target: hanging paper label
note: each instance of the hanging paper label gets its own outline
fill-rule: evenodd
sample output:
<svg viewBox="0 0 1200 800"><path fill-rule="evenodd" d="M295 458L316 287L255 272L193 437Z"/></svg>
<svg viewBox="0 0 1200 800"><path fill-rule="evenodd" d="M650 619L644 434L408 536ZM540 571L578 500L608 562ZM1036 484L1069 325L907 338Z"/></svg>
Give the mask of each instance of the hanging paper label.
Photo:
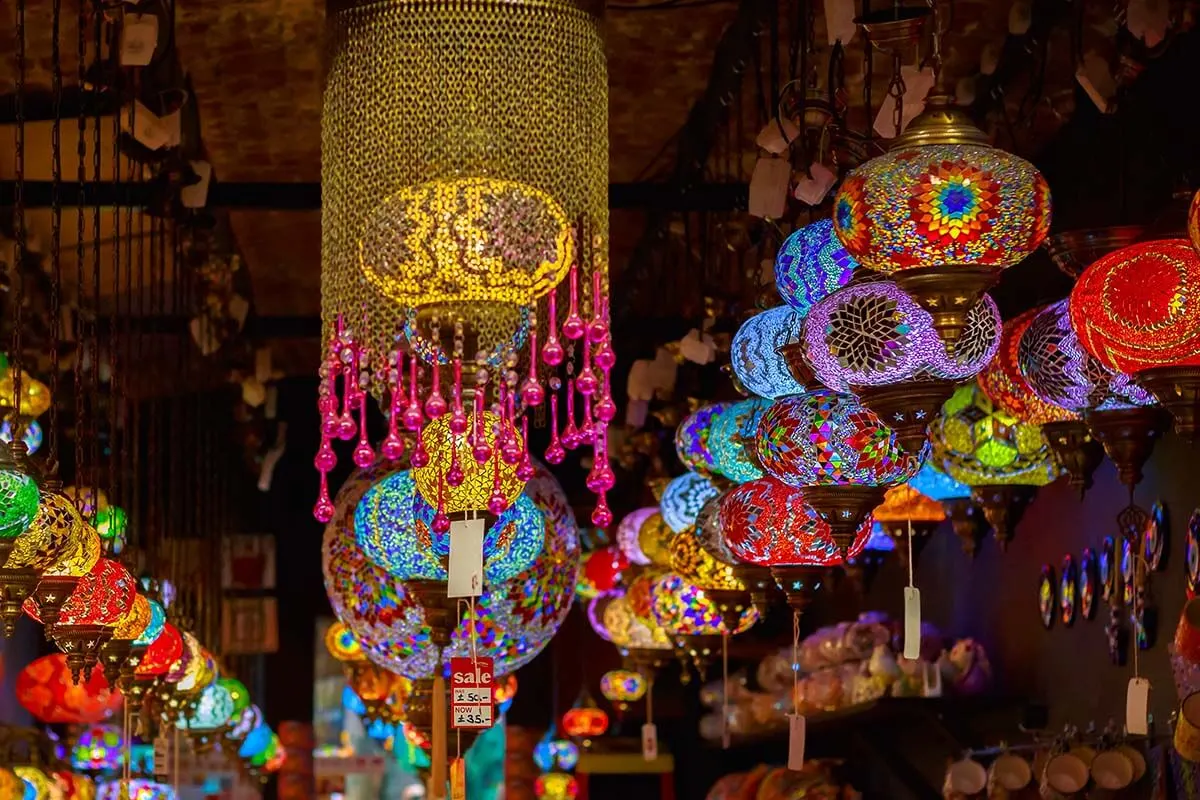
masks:
<svg viewBox="0 0 1200 800"><path fill-rule="evenodd" d="M806 721L804 716L799 714L789 715L789 724L788 769L794 771L803 769L805 750Z"/></svg>
<svg viewBox="0 0 1200 800"><path fill-rule="evenodd" d="M1127 692L1126 717L1126 733L1130 735L1148 735L1149 707L1149 694L1151 685L1148 679L1143 677L1135 677L1130 679Z"/></svg>
<svg viewBox="0 0 1200 800"><path fill-rule="evenodd" d="M927 698L934 698L941 697L943 693L942 675L938 664L934 663L925 663L922 667L923 677L923 696Z"/></svg>
<svg viewBox="0 0 1200 800"><path fill-rule="evenodd" d="M749 189L748 212L753 216L769 219L778 219L783 216L786 209L787 192L791 176L791 163L786 159L770 157L760 158L756 162L752 175Z"/></svg>
<svg viewBox="0 0 1200 800"><path fill-rule="evenodd" d="M450 781L450 800L465 800L466 796L465 763L463 758L456 758L451 761L449 773Z"/></svg>
<svg viewBox="0 0 1200 800"><path fill-rule="evenodd" d="M482 594L483 572L483 545L485 526L483 518L469 520L455 521L451 523L449 535L450 539L447 590L447 598L476 597Z"/></svg>
<svg viewBox="0 0 1200 800"><path fill-rule="evenodd" d="M851 0L825 0L824 5L827 34L827 43L831 46L841 41L843 45L848 45L852 40L858 27L855 21L856 13L856 4Z"/></svg>
<svg viewBox="0 0 1200 800"><path fill-rule="evenodd" d="M150 14L143 15L131 13L127 13L123 16L119 47L120 65L128 67L142 67L150 64L156 48L158 36L158 18Z"/></svg>
<svg viewBox="0 0 1200 800"><path fill-rule="evenodd" d="M817 161L810 166L809 171L812 177L805 176L798 180L793 193L796 198L809 205L814 206L822 204L830 189L837 180L837 174L832 170Z"/></svg>
<svg viewBox="0 0 1200 800"><path fill-rule="evenodd" d="M920 595L919 588L912 586L908 586L903 589L904 603L904 634L903 657L910 660L914 660L920 657L921 647L921 616Z"/></svg>
<svg viewBox="0 0 1200 800"><path fill-rule="evenodd" d="M451 697L450 701L451 723L452 728L484 729L493 727L494 717L493 659L485 657L474 659L467 657L456 657L450 659Z"/></svg>
<svg viewBox="0 0 1200 800"><path fill-rule="evenodd" d="M642 753L645 761L653 761L657 759L658 755L657 735L656 726L652 723L647 723L642 726L641 732L642 734Z"/></svg>
<svg viewBox="0 0 1200 800"><path fill-rule="evenodd" d="M155 738L153 745L153 772L157 780L166 781L171 775L171 740L164 732L160 732L159 736Z"/></svg>

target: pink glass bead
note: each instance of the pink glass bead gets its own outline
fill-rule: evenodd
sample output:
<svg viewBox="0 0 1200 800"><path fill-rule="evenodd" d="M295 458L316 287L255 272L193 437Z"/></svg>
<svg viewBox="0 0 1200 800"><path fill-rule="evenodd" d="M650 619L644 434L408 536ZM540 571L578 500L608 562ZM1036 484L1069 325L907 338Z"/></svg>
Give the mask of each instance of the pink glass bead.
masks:
<svg viewBox="0 0 1200 800"><path fill-rule="evenodd" d="M365 469L371 466L375 459L375 454L373 448L365 441L360 441L353 451L352 457L355 464L361 469Z"/></svg>
<svg viewBox="0 0 1200 800"><path fill-rule="evenodd" d="M446 481L449 486L454 487L458 487L462 485L465 479L465 475L460 463L456 460L454 460L446 474Z"/></svg>
<svg viewBox="0 0 1200 800"><path fill-rule="evenodd" d="M448 516L443 511L438 511L435 515L432 522L432 528L435 533L444 534L450 530L451 522Z"/></svg>
<svg viewBox="0 0 1200 800"><path fill-rule="evenodd" d="M591 320L587 327L587 333L588 339L592 344L597 344L605 340L608 335L608 325L606 321L598 317Z"/></svg>
<svg viewBox="0 0 1200 800"><path fill-rule="evenodd" d="M586 480L586 484L589 490L597 494L611 490L615 484L615 475L611 468L601 462L597 462L597 464L589 473Z"/></svg>
<svg viewBox="0 0 1200 800"><path fill-rule="evenodd" d="M578 340L584 335L585 329L585 325L582 319L577 313L572 313L564 322L562 326L562 332L565 337L572 340Z"/></svg>
<svg viewBox="0 0 1200 800"><path fill-rule="evenodd" d="M599 382L593 370L585 366L581 371L576 380L576 387L580 394L587 397L593 394L599 386Z"/></svg>
<svg viewBox="0 0 1200 800"><path fill-rule="evenodd" d="M480 435L477 439L472 447L472 455L476 462L481 465L486 463L491 457L492 453L492 449L487 442L484 436Z"/></svg>
<svg viewBox="0 0 1200 800"><path fill-rule="evenodd" d="M422 438L418 436L417 443L410 461L413 468L424 468L429 464L430 458L424 446Z"/></svg>
<svg viewBox="0 0 1200 800"><path fill-rule="evenodd" d="M515 436L508 436L501 450L501 457L505 464L512 465L516 465L522 460L523 450L518 444Z"/></svg>
<svg viewBox="0 0 1200 800"><path fill-rule="evenodd" d="M606 340L597 350L593 359L596 366L602 370L606 371L610 370L615 366L616 360L615 353L608 342Z"/></svg>
<svg viewBox="0 0 1200 800"><path fill-rule="evenodd" d="M556 337L551 337L542 348L542 361L549 366L557 366L561 364L565 356L565 350Z"/></svg>
<svg viewBox="0 0 1200 800"><path fill-rule="evenodd" d="M410 431L416 431L420 429L423 421L420 406L412 403L410 403L405 409L402 414L401 421L405 428Z"/></svg>
<svg viewBox="0 0 1200 800"><path fill-rule="evenodd" d="M487 505L488 511L495 515L499 515L505 511L509 505L506 497L501 490L497 486L493 491L489 498Z"/></svg>
<svg viewBox="0 0 1200 800"><path fill-rule="evenodd" d="M384 458L390 461L396 461L403 457L404 451L404 442L397 432L391 431L381 444L381 452Z"/></svg>
<svg viewBox="0 0 1200 800"><path fill-rule="evenodd" d="M328 472L335 468L337 461L336 453L333 450L328 440L323 440L318 452L314 458L314 467L319 471L324 472Z"/></svg>
<svg viewBox="0 0 1200 800"><path fill-rule="evenodd" d="M603 395L593 408L594 417L598 420L606 423L612 421L615 417L617 410L616 405L609 395Z"/></svg>
<svg viewBox="0 0 1200 800"><path fill-rule="evenodd" d="M331 521L335 512L334 504L327 498L320 498L314 506L313 514L315 519L323 524Z"/></svg>
<svg viewBox="0 0 1200 800"><path fill-rule="evenodd" d="M601 528L606 528L612 524L613 517L612 513L607 504L605 496L601 495L598 500L597 504L591 515L591 520L594 525Z"/></svg>
<svg viewBox="0 0 1200 800"><path fill-rule="evenodd" d="M446 413L448 406L447 402L440 392L435 389L426 400L425 405L425 413L431 419L436 419Z"/></svg>
<svg viewBox="0 0 1200 800"><path fill-rule="evenodd" d="M560 464L565 460L566 452L560 441L556 439L552 441L545 451L545 459L549 464L556 465Z"/></svg>
<svg viewBox="0 0 1200 800"><path fill-rule="evenodd" d="M528 452L525 452L523 457L515 472L518 479L522 481L527 481L532 480L536 473L534 466Z"/></svg>
<svg viewBox="0 0 1200 800"><path fill-rule="evenodd" d="M545 396L545 390L537 380L530 378L525 381L520 390L521 394L522 400L527 407L539 407L544 402Z"/></svg>
<svg viewBox="0 0 1200 800"><path fill-rule="evenodd" d="M347 441L354 438L358 430L358 427L351 414L347 413L342 416L338 422L337 437L342 440Z"/></svg>
<svg viewBox="0 0 1200 800"><path fill-rule="evenodd" d="M468 419L461 407L455 409L451 414L449 425L451 432L457 435L462 435L468 430Z"/></svg>

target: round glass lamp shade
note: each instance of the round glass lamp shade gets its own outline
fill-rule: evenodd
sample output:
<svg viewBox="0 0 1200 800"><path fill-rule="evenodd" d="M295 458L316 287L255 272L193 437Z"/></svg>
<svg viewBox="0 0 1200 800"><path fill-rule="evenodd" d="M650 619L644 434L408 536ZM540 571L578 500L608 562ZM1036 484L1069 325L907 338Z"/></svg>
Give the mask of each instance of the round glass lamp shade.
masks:
<svg viewBox="0 0 1200 800"><path fill-rule="evenodd" d="M228 688L218 681L210 684L202 690L193 712L177 721L177 728L198 732L212 732L226 726L235 713L235 702Z"/></svg>
<svg viewBox="0 0 1200 800"><path fill-rule="evenodd" d="M151 599L147 601L150 607L150 619L146 627L134 641L134 647L149 647L156 641L164 631L166 624L166 618L165 611L158 601Z"/></svg>
<svg viewBox="0 0 1200 800"><path fill-rule="evenodd" d="M110 781L100 785L97 795L96 800L142 800L177 800L177 794L170 785L137 778L126 781Z"/></svg>
<svg viewBox="0 0 1200 800"><path fill-rule="evenodd" d="M241 741L253 730L262 725L262 711L255 705L250 705L239 712L235 720L231 720L228 734L230 739L237 742ZM365 709L360 698L347 685L344 689L343 698L343 706L357 714L365 714ZM347 694L357 702L357 710L351 709L346 705Z"/></svg>
<svg viewBox="0 0 1200 800"><path fill-rule="evenodd" d="M976 384L970 384L959 388L944 405L942 415L931 425L932 461L950 477L969 486L1001 485L1005 484L1043 486L1058 478L1059 471L1039 427L1020 422L1014 417L996 408Z"/></svg>
<svg viewBox="0 0 1200 800"><path fill-rule="evenodd" d="M61 800L57 785L51 777L38 767L25 765L13 766L12 770L25 785L23 800Z"/></svg>
<svg viewBox="0 0 1200 800"><path fill-rule="evenodd" d="M1067 409L1077 414L1090 410L1105 410L1150 405L1154 402L1152 396L1126 374L1113 371L1083 349L1071 325L1068 300L1064 299L1046 307L1034 318L1022 337L1018 351L1021 370L1033 391L1044 401Z"/></svg>
<svg viewBox="0 0 1200 800"><path fill-rule="evenodd" d="M609 724L608 713L593 704L578 706L573 708L564 713L562 721L563 730L569 736L579 739L601 736L608 730Z"/></svg>
<svg viewBox="0 0 1200 800"><path fill-rule="evenodd" d="M726 402L705 406L692 413L682 421L676 431L675 444L677 456L687 469L703 475L712 475L716 469L716 461L708 443L715 421L733 404Z"/></svg>
<svg viewBox="0 0 1200 800"><path fill-rule="evenodd" d="M118 621L114 627L112 638L122 640L136 640L147 628L151 621L153 613L148 599L139 593L134 593L132 606Z"/></svg>
<svg viewBox="0 0 1200 800"><path fill-rule="evenodd" d="M41 496L37 511L31 524L24 534L17 538L5 566L12 568L30 568L43 571L64 557L69 557L74 549L70 547L72 539L82 536L84 524L73 502L60 492L43 492Z"/></svg>
<svg viewBox="0 0 1200 800"><path fill-rule="evenodd" d="M774 272L777 291L785 303L804 317L813 305L849 282L858 265L835 235L832 219L823 219L793 231L784 241L775 259Z"/></svg>
<svg viewBox="0 0 1200 800"><path fill-rule="evenodd" d="M779 348L798 340L801 327L801 316L787 305L772 308L752 316L743 323L733 338L731 348L731 364L735 374L746 390L758 396L771 399L804 391L802 387L792 375L784 358L778 352Z"/></svg>
<svg viewBox="0 0 1200 800"><path fill-rule="evenodd" d="M765 567L780 566L834 566L843 563L840 549L833 539L830 527L802 497L800 490L771 477L765 477L734 488L721 499L720 516L727 546L739 561ZM849 550L850 558L856 557L863 549L870 534L872 520L868 515Z"/></svg>
<svg viewBox="0 0 1200 800"><path fill-rule="evenodd" d="M697 535L690 531L686 531L673 538L671 545L671 570L686 578L700 588L707 590L722 590L745 591L745 585L733 575L733 567L718 561L703 548Z"/></svg>
<svg viewBox="0 0 1200 800"><path fill-rule="evenodd" d="M695 534L701 547L704 551L718 562L728 566L735 566L739 563L736 555L729 549L725 541L720 513L721 503L728 492L708 500L698 515L695 527Z"/></svg>
<svg viewBox="0 0 1200 800"><path fill-rule="evenodd" d="M758 621L758 611L751 606L744 611L739 619L736 630L728 631L717 606L702 589L678 574L667 572L655 582L652 592L652 612L659 625L670 635L694 635L735 634L746 631Z"/></svg>
<svg viewBox="0 0 1200 800"><path fill-rule="evenodd" d="M133 607L137 594L135 580L125 567L118 562L100 557L90 572L83 576L61 610L58 625L93 625L116 626ZM41 623L36 606L30 599L25 602L24 609L26 614Z"/></svg>
<svg viewBox="0 0 1200 800"><path fill-rule="evenodd" d="M242 741L237 753L240 758L250 759L265 751L270 745L273 733L269 726L263 724L248 733Z"/></svg>
<svg viewBox="0 0 1200 800"><path fill-rule="evenodd" d="M217 684L224 688L228 692L233 704L233 715L238 715L250 706L250 698L248 690L244 684L235 678L229 677L223 677L218 679Z"/></svg>
<svg viewBox="0 0 1200 800"><path fill-rule="evenodd" d="M665 520L662 513L657 512L649 517L642 524L638 534L638 541L639 547L653 565L661 567L668 567L670 562L669 549L669 542L675 533Z"/></svg>
<svg viewBox="0 0 1200 800"><path fill-rule="evenodd" d="M976 266L1002 269L1015 265L1039 247L1049 231L1051 211L1050 194L1046 180L1029 162L998 149L978 144L937 144L896 148L861 165L848 175L834 197L833 228L849 255L865 267L885 273L925 267Z"/></svg>
<svg viewBox="0 0 1200 800"><path fill-rule="evenodd" d="M1131 374L1154 368L1173 366L1200 366L1200 256L1187 240L1177 239L1152 241L1128 246L1102 257L1083 272L1071 292L1069 306L1070 322L1083 348L1111 370Z"/></svg>
<svg viewBox="0 0 1200 800"><path fill-rule="evenodd" d="M520 431L491 412L486 410L477 426L474 413L469 413L467 430L461 434L454 434L449 427L452 414L444 414L426 425L420 432L430 463L412 471L418 493L427 504L449 515L487 509L498 476L498 487L508 506L521 494L525 484L516 474L518 465L507 463L500 455L501 433L521 451L525 446ZM476 460L470 441L478 426L491 453L482 463ZM462 472L458 476L455 466Z"/></svg>
<svg viewBox="0 0 1200 800"><path fill-rule="evenodd" d="M38 417L48 411L52 402L50 390L46 385L34 379L27 372L21 371L21 396L19 400L19 414L28 418ZM0 378L0 407L13 408L14 392L13 368L5 368Z"/></svg>
<svg viewBox="0 0 1200 800"><path fill-rule="evenodd" d="M617 546L630 564L645 566L650 564L650 560L641 549L639 542L639 533L643 524L652 516L658 513L658 507L651 506L635 510L624 517L618 525L615 538Z"/></svg>
<svg viewBox="0 0 1200 800"><path fill-rule="evenodd" d="M112 718L121 706L122 696L109 688L100 665L96 665L89 676L78 684L74 682L64 654L56 653L33 660L16 675L15 695L21 706L35 718L47 724L93 724Z"/></svg>
<svg viewBox="0 0 1200 800"><path fill-rule="evenodd" d="M709 479L695 473L685 473L670 481L663 494L660 504L662 518L673 532L680 533L693 525L700 510L707 501L720 493Z"/></svg>
<svg viewBox="0 0 1200 800"><path fill-rule="evenodd" d="M149 647L135 673L136 677L140 679L166 675L170 668L181 656L183 652L183 642L181 632L173 625L167 622L161 633Z"/></svg>
<svg viewBox="0 0 1200 800"><path fill-rule="evenodd" d="M121 751L124 743L120 728L114 725L92 725L83 729L79 734L70 752L71 765L77 770L104 771L116 768L120 763Z"/></svg>
<svg viewBox="0 0 1200 800"><path fill-rule="evenodd" d="M93 527L82 521L74 530L63 547L43 571L43 577L59 576L80 577L89 573L99 561L102 550L101 539Z"/></svg>
<svg viewBox="0 0 1200 800"><path fill-rule="evenodd" d="M926 462L917 474L909 480L908 485L917 491L939 502L954 499L971 497L971 490L969 486L954 479L939 469L932 463Z"/></svg>
<svg viewBox="0 0 1200 800"><path fill-rule="evenodd" d="M715 422L709 444L719 473L735 483L745 482L762 476L762 472L752 454L757 428L761 417L771 405L771 401L763 398L751 398L736 403L719 416Z"/></svg>
<svg viewBox="0 0 1200 800"><path fill-rule="evenodd" d="M39 450L43 442L44 433L38 421L32 420L25 427L22 439L26 446L28 455L33 455ZM12 424L9 419L0 420L0 443L9 444L12 440Z"/></svg>
<svg viewBox="0 0 1200 800"><path fill-rule="evenodd" d="M16 470L1 470L0 475L0 539L15 539L29 527L37 513L40 494L36 483L32 477Z"/></svg>
<svg viewBox="0 0 1200 800"><path fill-rule="evenodd" d="M926 378L960 380L974 377L995 354L1000 342L1001 318L994 302L987 294L968 312L966 327L950 355L934 326L932 316L894 282L881 280L855 284L838 290L813 306L804 326L805 353L818 379L828 387L841 392L850 392L852 387L881 386Z"/></svg>
<svg viewBox="0 0 1200 800"><path fill-rule="evenodd" d="M615 704L627 704L639 701L645 696L647 688L646 678L640 673L634 670L618 669L607 672L601 677L600 684L601 693L606 699Z"/></svg>
<svg viewBox="0 0 1200 800"><path fill-rule="evenodd" d="M601 594L612 590L621 580L622 574L629 564L623 553L613 545L595 551L585 557L583 567L580 571L576 594L583 599L591 599Z"/></svg>
<svg viewBox="0 0 1200 800"><path fill-rule="evenodd" d="M1027 311L1004 323L999 346L996 355L979 374L978 381L981 388L995 406L1024 422L1040 425L1050 422L1067 421L1077 419L1077 415L1060 406L1044 400L1036 394L1022 372L1019 353L1021 340L1036 316L1046 307L1042 306Z"/></svg>
<svg viewBox="0 0 1200 800"><path fill-rule="evenodd" d="M820 389L776 401L763 417L758 428L758 457L766 473L793 487L844 485L886 486L906 481L920 468L925 453L909 453L900 446L893 431L853 396L824 389Z"/></svg>
<svg viewBox="0 0 1200 800"><path fill-rule="evenodd" d="M534 792L538 800L575 800L579 794L579 787L577 779L571 774L559 772L550 772L538 776L534 784Z"/></svg>
<svg viewBox="0 0 1200 800"><path fill-rule="evenodd" d="M125 536L128 524L126 512L118 506L111 506L97 513L95 519L95 528L102 539L110 540Z"/></svg>
<svg viewBox="0 0 1200 800"><path fill-rule="evenodd" d="M552 721L550 728L534 747L532 757L535 764L543 771L549 771L556 768L566 770L573 770L578 763L579 753L578 747L568 739L560 738Z"/></svg>
<svg viewBox="0 0 1200 800"><path fill-rule="evenodd" d="M58 784L63 800L96 800L96 787L91 778L86 775L60 770L55 772L53 776ZM0 787L0 796L3 796L3 787Z"/></svg>

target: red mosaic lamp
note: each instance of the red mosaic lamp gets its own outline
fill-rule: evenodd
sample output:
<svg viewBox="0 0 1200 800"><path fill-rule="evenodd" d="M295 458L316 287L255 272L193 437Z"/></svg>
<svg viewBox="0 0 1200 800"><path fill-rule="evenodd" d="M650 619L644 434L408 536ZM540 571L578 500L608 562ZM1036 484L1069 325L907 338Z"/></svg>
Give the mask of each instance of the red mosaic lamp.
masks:
<svg viewBox="0 0 1200 800"><path fill-rule="evenodd" d="M1187 229L1190 240L1195 249L1200 253L1200 190L1193 197L1189 209L1187 221Z"/></svg>
<svg viewBox="0 0 1200 800"><path fill-rule="evenodd" d="M934 326L950 352L968 325L968 316L987 289L997 282L1003 270L1016 264L1038 248L1049 233L1051 208L1047 182L1031 163L989 145L986 137L942 86L935 86L926 100L925 108L893 142L888 152L851 171L834 198L833 227L849 254L863 266L887 274L932 315Z"/></svg>
<svg viewBox="0 0 1200 800"><path fill-rule="evenodd" d="M591 746L592 740L605 734L609 727L609 718L607 712L600 708L585 687L583 693L574 706L562 716L562 729L567 735L579 741L582 748L587 749Z"/></svg>
<svg viewBox="0 0 1200 800"><path fill-rule="evenodd" d="M1175 431L1188 442L1195 442L1200 418L1200 253L1185 239L1161 239L1135 244L1100 258L1080 276L1069 298L1070 321L1084 349L1109 369L1133 375L1173 415Z"/></svg>

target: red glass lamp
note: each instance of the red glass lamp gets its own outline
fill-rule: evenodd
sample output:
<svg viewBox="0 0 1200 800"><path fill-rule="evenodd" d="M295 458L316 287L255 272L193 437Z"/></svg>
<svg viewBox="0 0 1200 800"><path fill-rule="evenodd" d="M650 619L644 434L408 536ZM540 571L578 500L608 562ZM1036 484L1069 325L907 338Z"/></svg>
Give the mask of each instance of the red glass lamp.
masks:
<svg viewBox="0 0 1200 800"><path fill-rule="evenodd" d="M1189 209L1187 223L1187 229L1189 237L1195 249L1200 253L1200 191L1193 196Z"/></svg>
<svg viewBox="0 0 1200 800"><path fill-rule="evenodd" d="M1111 370L1131 374L1173 414L1176 432L1188 441L1194 441L1200 416L1200 253L1185 239L1162 239L1135 244L1102 257L1081 275L1071 294L1069 303L1070 321L1084 349Z"/></svg>
<svg viewBox="0 0 1200 800"><path fill-rule="evenodd" d="M564 714L562 720L562 728L567 735L580 741L584 748L589 747L593 738L601 736L607 732L609 725L608 714L596 704L593 698L585 691L584 695L577 701L576 705Z"/></svg>
<svg viewBox="0 0 1200 800"><path fill-rule="evenodd" d="M92 668L87 681L74 683L64 654L58 653L39 658L29 664L17 675L15 689L17 700L29 713L42 722L50 724L92 724L111 718L121 706L121 696L109 688L99 667Z"/></svg>

